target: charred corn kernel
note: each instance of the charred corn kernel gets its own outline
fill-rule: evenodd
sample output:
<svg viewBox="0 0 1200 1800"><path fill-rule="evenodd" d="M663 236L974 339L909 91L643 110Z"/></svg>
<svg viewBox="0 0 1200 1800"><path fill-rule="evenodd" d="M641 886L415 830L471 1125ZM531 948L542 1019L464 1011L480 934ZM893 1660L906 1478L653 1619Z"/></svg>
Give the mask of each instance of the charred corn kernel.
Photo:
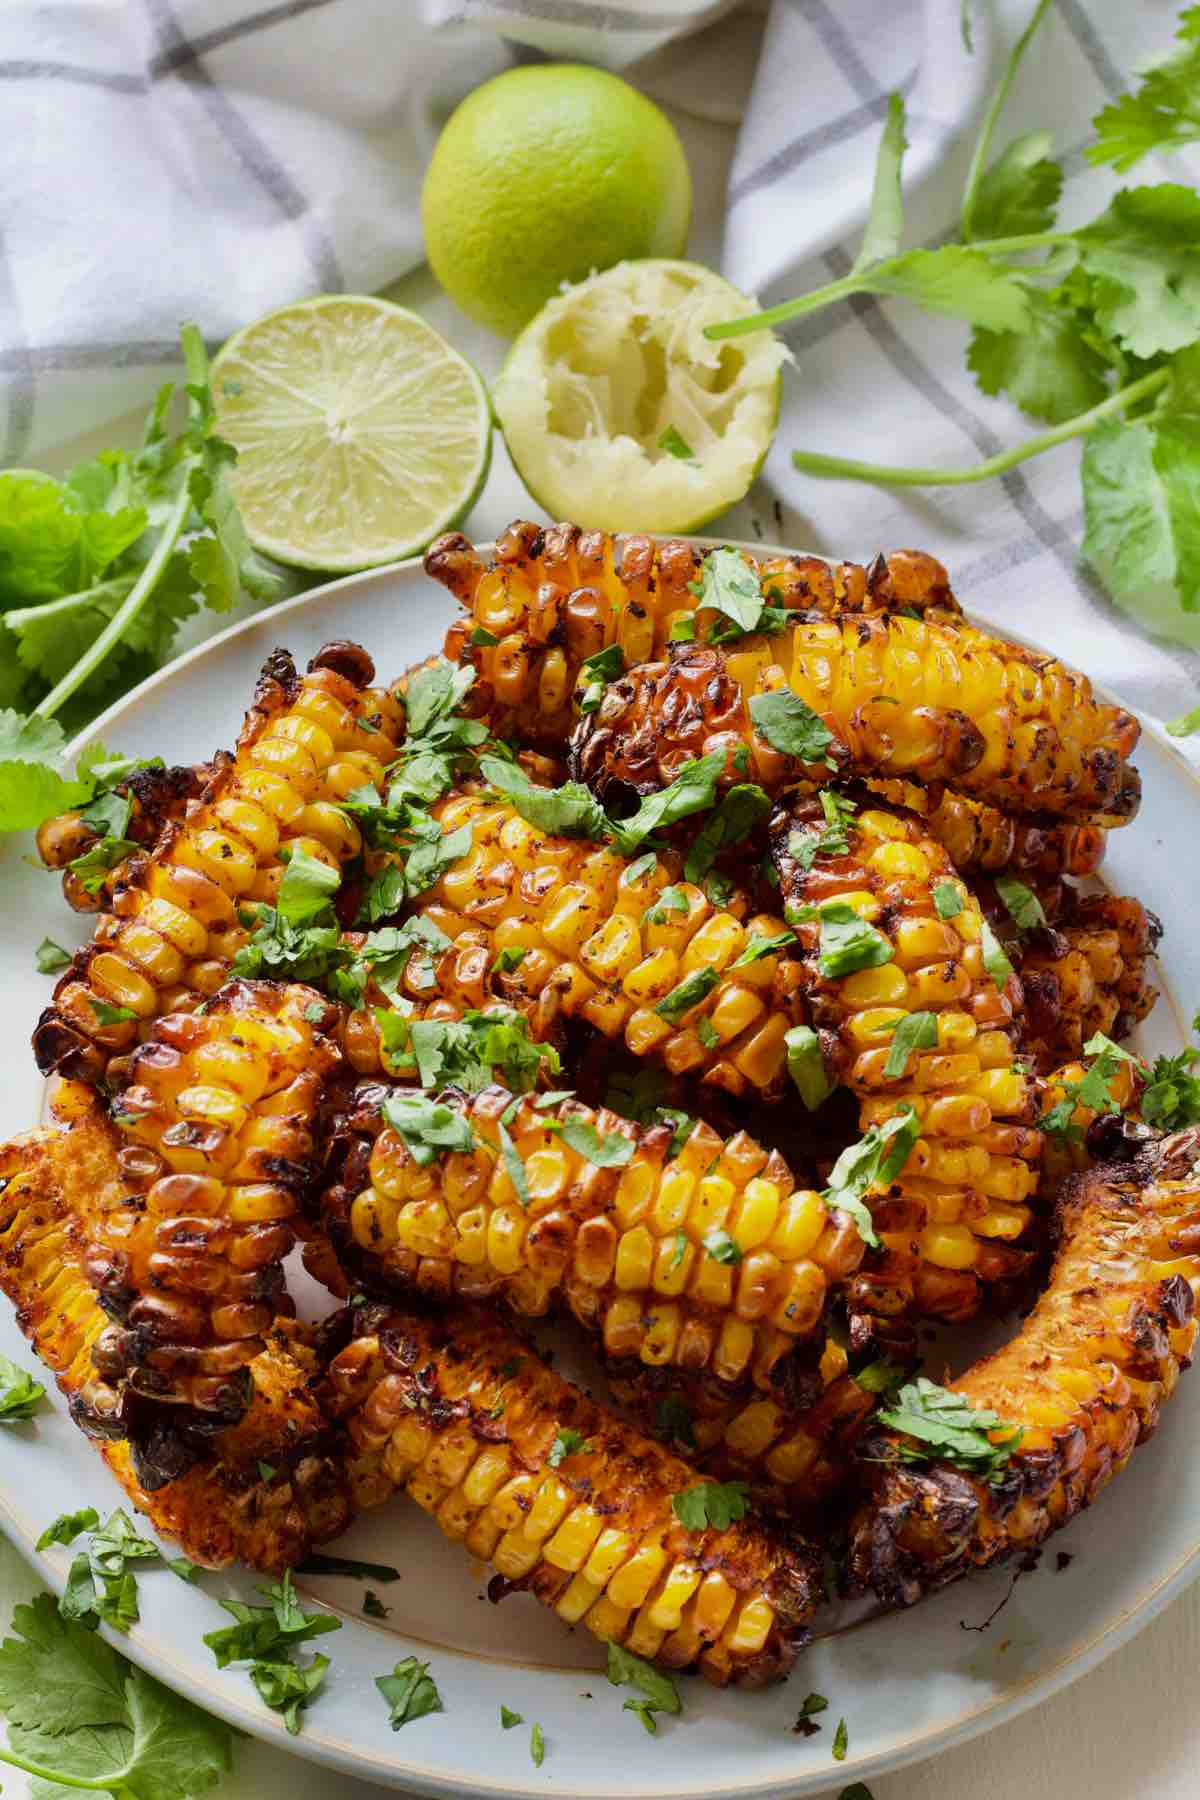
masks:
<svg viewBox="0 0 1200 1800"><path fill-rule="evenodd" d="M979 1244L975 1233L965 1225L946 1224L932 1227L923 1232L920 1239L920 1251L924 1259L938 1267L953 1269L970 1269L979 1257Z"/></svg>
<svg viewBox="0 0 1200 1800"><path fill-rule="evenodd" d="M797 1433L778 1444L766 1457L764 1465L770 1477L784 1487L800 1484L820 1454L820 1446L817 1440L804 1433Z"/></svg>
<svg viewBox="0 0 1200 1800"><path fill-rule="evenodd" d="M345 697L331 701L335 710L349 719L382 709L379 697L320 667L302 677L273 659L233 761L216 767L208 789L127 875L120 899L121 927L102 919L85 977L98 999L130 1008L143 1021L161 1015L178 985L211 997L228 977L230 960L244 938L236 908L243 899L270 899L279 885L282 853L305 847L334 866L356 854L362 842L357 827L333 801L343 796L326 788L327 776L335 758L335 739L305 708L332 697L322 691L325 681L339 683ZM65 1058L79 1068L80 1033L63 1016L41 1022L37 1052L48 1073ZM102 1080L111 1051L96 1041L93 1025L86 1060L89 1080ZM378 732L379 753L394 756L395 741Z"/></svg>
<svg viewBox="0 0 1200 1800"><path fill-rule="evenodd" d="M654 1242L646 1227L639 1227L624 1233L619 1241L614 1276L617 1287L624 1290L645 1291L649 1285Z"/></svg>
<svg viewBox="0 0 1200 1800"><path fill-rule="evenodd" d="M679 1307L655 1304L648 1307L644 1316L645 1331L640 1350L641 1361L653 1366L667 1364L675 1360L681 1332L682 1320Z"/></svg>

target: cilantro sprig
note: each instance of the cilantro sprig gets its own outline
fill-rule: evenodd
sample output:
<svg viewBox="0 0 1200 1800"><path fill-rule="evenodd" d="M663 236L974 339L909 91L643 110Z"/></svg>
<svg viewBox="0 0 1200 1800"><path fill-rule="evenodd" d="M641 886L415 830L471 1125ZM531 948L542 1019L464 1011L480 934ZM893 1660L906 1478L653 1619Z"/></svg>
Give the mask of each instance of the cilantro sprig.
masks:
<svg viewBox="0 0 1200 1800"><path fill-rule="evenodd" d="M1000 75L985 113L962 193L957 237L934 248L904 248L900 174L905 146L904 101L893 94L878 153L873 197L860 252L847 275L767 311L710 325L705 335L721 340L784 324L856 295L897 296L973 327L966 361L983 393L1006 396L1043 429L973 464L951 468L880 465L806 449L793 451L793 465L808 475L900 487L964 485L997 477L1067 441L1082 440L1083 554L1114 598L1159 633L1186 636L1184 615L1200 610L1200 537L1196 496L1200 454L1200 289L1193 272L1200 241L1200 193L1172 181L1119 188L1096 216L1065 230L1056 220L1064 178L1047 129L1026 130L994 155L994 142L1010 90L1050 5L1038 0ZM1087 160L1125 173L1149 154L1200 141L1200 6L1181 14L1176 50L1097 114ZM1175 618L1154 591L1173 592Z"/></svg>
<svg viewBox="0 0 1200 1800"><path fill-rule="evenodd" d="M15 1609L9 1634L0 1645L0 1711L7 1720L8 1744L0 1750L0 1761L54 1786L42 1792L85 1788L140 1800L188 1800L217 1786L232 1767L232 1730L135 1667L95 1633L62 1616L51 1594L42 1594Z"/></svg>
<svg viewBox="0 0 1200 1800"><path fill-rule="evenodd" d="M174 436L167 429L173 386L160 389L137 452L107 451L71 470L62 482L31 471L7 471L0 479L0 832L32 828L54 814L89 802L100 789L93 770L108 754L94 748L81 756L72 775L62 765L66 734L56 715L73 731L170 658L179 626L203 607L227 612L243 589L262 601L279 597L283 580L253 553L233 501L228 478L237 453L216 434L204 341L193 324L180 331L186 371L187 418ZM111 848L124 837L121 831L103 830Z"/></svg>
<svg viewBox="0 0 1200 1800"><path fill-rule="evenodd" d="M952 1392L919 1375L914 1382L901 1387L893 1402L879 1412L880 1421L912 1440L897 1447L901 1461L922 1462L938 1457L992 1481L999 1476L1022 1441L1023 1430L988 1409L974 1409L965 1395Z"/></svg>

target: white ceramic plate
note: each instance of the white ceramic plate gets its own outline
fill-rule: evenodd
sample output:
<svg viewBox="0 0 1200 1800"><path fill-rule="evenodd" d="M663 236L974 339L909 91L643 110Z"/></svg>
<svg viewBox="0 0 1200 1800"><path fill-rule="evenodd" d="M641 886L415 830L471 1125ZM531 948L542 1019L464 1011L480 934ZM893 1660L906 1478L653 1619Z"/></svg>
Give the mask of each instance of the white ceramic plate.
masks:
<svg viewBox="0 0 1200 1800"><path fill-rule="evenodd" d="M366 1517L335 1550L399 1567L401 1579L377 1588L392 1612L382 1625L359 1617L363 1581L301 1578L305 1593L344 1613L343 1630L320 1646L334 1658L327 1683L295 1739L260 1705L243 1670L217 1671L201 1635L226 1620L216 1596L253 1593L252 1577L210 1575L194 1590L165 1570L140 1574L142 1620L121 1647L163 1680L249 1731L343 1772L426 1793L593 1798L807 1795L923 1757L1011 1718L1092 1666L1148 1621L1200 1568L1200 1377L1185 1380L1156 1441L1099 1505L1055 1540L1040 1570L1020 1580L1004 1612L985 1633L961 1628L986 1618L1009 1584L1002 1572L962 1583L907 1614L877 1617L821 1639L802 1655L788 1685L760 1694L717 1693L700 1681L684 1682L685 1712L651 1740L604 1677L599 1646L584 1632L568 1635L526 1595L489 1605L484 1570L467 1562L424 1514L400 1501ZM329 638L351 636L368 645L384 675L439 647L452 605L414 563L338 582L223 633L148 682L101 721L97 732L121 750L189 761L232 741L260 663L281 642L303 663ZM1139 821L1113 836L1105 880L1154 906L1167 925L1167 991L1140 1046L1153 1052L1178 1049L1200 987L1200 943L1193 900L1200 882L1200 784L1167 740L1147 731L1139 755L1146 795ZM0 940L0 977L9 1027L0 1100L0 1133L24 1131L40 1117L43 1090L26 1046L50 985L33 971L33 948L44 933L70 946L83 938L85 922L67 911L54 879L28 864L26 841L2 851L5 932ZM103 1510L120 1502L115 1484L58 1402L33 1424L0 1432L0 1520L52 1586L62 1587L70 1551L34 1555L33 1542L51 1517L89 1501ZM411 1651L431 1661L446 1709L392 1734L374 1679ZM812 1689L830 1698L820 1734L806 1741L790 1732L803 1696ZM33 1360L8 1309L0 1309L0 1349L29 1366ZM529 1756L529 1722L544 1726L546 1763L535 1770ZM846 1761L831 1761L834 1724L844 1715L850 1739ZM524 1728L500 1731L500 1703L525 1715ZM1055 1573L1057 1549L1074 1553L1069 1568Z"/></svg>

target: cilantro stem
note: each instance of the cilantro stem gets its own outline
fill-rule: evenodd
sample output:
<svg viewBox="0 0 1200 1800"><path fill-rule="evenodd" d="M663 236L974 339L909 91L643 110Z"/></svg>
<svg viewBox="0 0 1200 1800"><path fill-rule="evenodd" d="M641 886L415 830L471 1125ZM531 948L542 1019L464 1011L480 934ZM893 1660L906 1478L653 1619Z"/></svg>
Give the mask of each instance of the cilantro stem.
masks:
<svg viewBox="0 0 1200 1800"><path fill-rule="evenodd" d="M0 1748L0 1760L32 1776L54 1784L85 1790L110 1793L123 1792L123 1776L130 1772L128 1764L125 1770L113 1770L104 1778L90 1779L51 1769L27 1760L8 1748Z"/></svg>
<svg viewBox="0 0 1200 1800"><path fill-rule="evenodd" d="M703 328L703 335L710 340L723 340L749 334L807 315L859 292L876 293L880 284L911 252L901 252L760 313L719 322ZM988 256L1004 256L1073 241L1073 233L1064 231L1020 234L1004 238L980 240L968 245L972 251Z"/></svg>
<svg viewBox="0 0 1200 1800"><path fill-rule="evenodd" d="M1141 378L1089 410L1022 443L965 468L929 468L880 465L820 453L793 451L792 463L799 471L824 478L858 480L884 486L945 486L969 484L997 476L1059 444L1089 433L1095 426L1165 386L1170 379L1170 370L1163 368Z"/></svg>
<svg viewBox="0 0 1200 1800"><path fill-rule="evenodd" d="M34 709L34 715L49 718L60 708L103 661L113 647L124 637L131 622L142 609L160 578L187 520L191 505L189 482L191 463L189 458L181 467L179 493L163 526L158 543L124 602L107 625L80 659Z"/></svg>
<svg viewBox="0 0 1200 1800"><path fill-rule="evenodd" d="M979 189L984 175L994 133L1022 59L1050 4L1050 0L1039 0L1027 24L1012 50L985 114L968 173L960 210L960 236L965 243L971 242L973 216Z"/></svg>

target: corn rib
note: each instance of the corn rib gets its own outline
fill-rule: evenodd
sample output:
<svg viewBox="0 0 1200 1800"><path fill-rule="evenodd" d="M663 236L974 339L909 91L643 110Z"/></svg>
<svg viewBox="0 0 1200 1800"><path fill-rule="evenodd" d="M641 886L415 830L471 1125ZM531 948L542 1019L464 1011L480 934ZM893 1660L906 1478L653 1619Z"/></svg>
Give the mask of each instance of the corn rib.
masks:
<svg viewBox="0 0 1200 1800"><path fill-rule="evenodd" d="M444 652L452 662L470 661L477 670L479 703L487 709L497 735L516 735L522 743L550 746L564 743L573 723L575 686L584 660L614 646L621 648L626 669L663 654L673 630L683 621L704 635L720 617L712 608L699 608L691 585L701 574L702 554L685 542L632 535L619 543L609 534L562 523L548 528L516 520L497 541L495 558L487 563L460 533L441 538L425 554L426 573L446 587L468 612L448 632ZM901 551L878 557L867 567L809 557L746 558L769 605L817 617L837 612L870 613L931 607L957 611L943 566L922 552Z"/></svg>
<svg viewBox="0 0 1200 1800"><path fill-rule="evenodd" d="M803 1546L788 1546L746 1520L724 1529L685 1530L671 1502L699 1482L694 1470L657 1444L634 1434L540 1362L524 1341L483 1314L464 1311L436 1324L419 1314L367 1307L355 1321L355 1337L330 1365L328 1384L361 1460L354 1465L362 1505L400 1487L473 1556L493 1566L492 1596L527 1589L565 1621L673 1669L697 1666L714 1682L758 1686L785 1673L821 1591L815 1560Z"/></svg>
<svg viewBox="0 0 1200 1800"><path fill-rule="evenodd" d="M1163 1403L1190 1360L1196 1331L1195 1296L1200 1284L1200 1187L1195 1174L1200 1137L1194 1129L1153 1145L1130 1163L1097 1168L1069 1183L1061 1208L1061 1245L1049 1283L1015 1340L949 1385L974 1409L991 1411L1025 1433L1006 1465L991 1483L943 1460L895 1461L902 1439L887 1433L863 1445L873 1483L874 1493L854 1526L851 1563L856 1578L889 1602L907 1604L966 1571L1032 1548L1092 1501L1153 1430Z"/></svg>
<svg viewBox="0 0 1200 1800"><path fill-rule="evenodd" d="M546 1109L493 1086L461 1106L476 1140L472 1151L452 1151L427 1167L416 1162L369 1090L332 1139L329 1181L322 1198L322 1222L345 1267L378 1290L413 1288L440 1299L501 1297L519 1313L538 1317L555 1304L569 1308L608 1358L708 1371L723 1384L750 1381L768 1390L780 1365L821 1323L827 1291L857 1269L865 1246L849 1222L833 1218L815 1190L797 1189L785 1161L740 1132L725 1141L701 1122L674 1156L670 1124L639 1128L614 1114L568 1102ZM633 1148L622 1165L598 1166L567 1139L582 1130ZM502 1132L507 1131L526 1193L516 1187Z"/></svg>
<svg viewBox="0 0 1200 1800"><path fill-rule="evenodd" d="M753 698L786 689L820 717L831 736L829 752L843 774L940 783L1014 813L1043 812L1074 822L1108 825L1125 822L1135 814L1140 791L1135 771L1127 763L1140 733L1133 715L1094 700L1088 680L1055 661L976 632L934 611L926 616L844 616L802 622L758 646L727 651L688 645L673 647L666 662L646 664L609 685L595 714L583 721L573 741L573 772L601 794L615 781L647 794L667 784L686 760L719 749L748 749L751 777L774 794L801 775L823 780L824 751L808 764L767 741L750 715Z"/></svg>
<svg viewBox="0 0 1200 1800"><path fill-rule="evenodd" d="M238 916L239 902L273 900L284 871L281 850L302 850L329 866L339 867L363 847L358 828L337 803L356 787L381 780L401 734L404 709L393 693L369 687L374 667L358 645L327 644L302 678L285 652L275 652L264 669L234 757L219 758L203 795L165 829L152 849L121 864L109 911L99 920L92 944L79 953L54 990L53 1004L41 1015L33 1040L40 1070L101 1082L112 1058L129 1051L148 1022L166 1012L196 1007L226 980L232 956L248 935Z"/></svg>

